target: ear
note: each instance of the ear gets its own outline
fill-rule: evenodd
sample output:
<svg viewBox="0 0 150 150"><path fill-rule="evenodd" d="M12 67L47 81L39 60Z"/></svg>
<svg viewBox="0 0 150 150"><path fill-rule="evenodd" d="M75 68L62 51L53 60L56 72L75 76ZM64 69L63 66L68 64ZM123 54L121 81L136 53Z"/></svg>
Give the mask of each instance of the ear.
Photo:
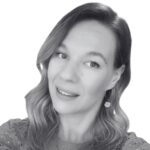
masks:
<svg viewBox="0 0 150 150"><path fill-rule="evenodd" d="M117 83L120 79L122 74L123 74L123 73L125 69L125 65L122 65L121 67L115 70L111 81L109 85L107 90L109 90L113 88Z"/></svg>

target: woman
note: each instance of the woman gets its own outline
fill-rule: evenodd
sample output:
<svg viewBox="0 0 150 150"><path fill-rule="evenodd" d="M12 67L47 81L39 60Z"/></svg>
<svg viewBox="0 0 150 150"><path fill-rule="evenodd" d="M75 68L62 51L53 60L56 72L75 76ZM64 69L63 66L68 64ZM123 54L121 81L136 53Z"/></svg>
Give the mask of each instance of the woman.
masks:
<svg viewBox="0 0 150 150"><path fill-rule="evenodd" d="M129 133L127 132L129 124L126 116L122 110L119 104L120 97L130 81L130 60L131 38L130 32L127 23L121 18L109 7L98 3L88 3L74 9L61 19L52 31L42 46L37 58L37 66L41 74L41 81L37 86L26 95L28 118L23 120L11 120L0 127L0 150L11 149L28 150L26 149L35 150L78 150L82 149L93 150L109 150L138 150L150 150L150 145L142 139L137 137L134 133Z"/></svg>

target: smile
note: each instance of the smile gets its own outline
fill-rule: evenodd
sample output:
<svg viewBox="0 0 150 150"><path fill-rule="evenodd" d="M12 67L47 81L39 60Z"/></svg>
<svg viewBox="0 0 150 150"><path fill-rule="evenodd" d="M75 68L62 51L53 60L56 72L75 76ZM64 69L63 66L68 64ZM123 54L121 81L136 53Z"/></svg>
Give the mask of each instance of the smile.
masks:
<svg viewBox="0 0 150 150"><path fill-rule="evenodd" d="M75 97L79 96L79 95L72 92L62 90L62 89L57 88L57 92L62 95L65 96L71 97Z"/></svg>

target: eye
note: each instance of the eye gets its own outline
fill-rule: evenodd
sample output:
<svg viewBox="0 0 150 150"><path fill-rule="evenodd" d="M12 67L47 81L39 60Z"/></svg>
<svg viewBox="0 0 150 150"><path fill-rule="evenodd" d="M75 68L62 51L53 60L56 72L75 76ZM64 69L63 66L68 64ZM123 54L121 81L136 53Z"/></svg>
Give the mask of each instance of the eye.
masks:
<svg viewBox="0 0 150 150"><path fill-rule="evenodd" d="M67 58L67 54L66 54L62 52L57 52L54 54L57 58L58 57L62 59L66 59Z"/></svg>
<svg viewBox="0 0 150 150"><path fill-rule="evenodd" d="M100 66L97 62L91 61L89 62L87 62L86 65L91 68L100 68Z"/></svg>

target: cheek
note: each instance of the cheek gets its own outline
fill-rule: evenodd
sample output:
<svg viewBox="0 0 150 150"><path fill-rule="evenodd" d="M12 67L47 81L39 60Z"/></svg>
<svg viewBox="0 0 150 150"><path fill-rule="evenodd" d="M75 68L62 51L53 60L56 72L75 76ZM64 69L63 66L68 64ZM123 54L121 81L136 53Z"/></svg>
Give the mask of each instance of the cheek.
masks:
<svg viewBox="0 0 150 150"><path fill-rule="evenodd" d="M54 88L55 84L54 84L56 80L58 75L59 75L60 69L60 68L57 64L56 66L56 62L54 60L50 60L48 68L48 83L50 95L53 97L54 93Z"/></svg>
<svg viewBox="0 0 150 150"><path fill-rule="evenodd" d="M48 67L48 73L47 71L48 79L48 85L51 98L54 105L55 105L55 100L54 102L55 98L55 82L60 72L60 68L61 68L59 63L58 65L58 63L55 59L51 59L53 60L50 60Z"/></svg>
<svg viewBox="0 0 150 150"><path fill-rule="evenodd" d="M49 81L50 81L54 80L59 73L61 69L59 68L61 68L60 63L53 59L51 60L50 60L48 68L48 77Z"/></svg>
<svg viewBox="0 0 150 150"><path fill-rule="evenodd" d="M94 74L90 73L92 74L89 73L83 76L82 80L82 84L84 88L84 92L88 94L88 95L95 96L103 96L106 91L108 85L110 80L110 78L106 72L99 72L101 73Z"/></svg>

